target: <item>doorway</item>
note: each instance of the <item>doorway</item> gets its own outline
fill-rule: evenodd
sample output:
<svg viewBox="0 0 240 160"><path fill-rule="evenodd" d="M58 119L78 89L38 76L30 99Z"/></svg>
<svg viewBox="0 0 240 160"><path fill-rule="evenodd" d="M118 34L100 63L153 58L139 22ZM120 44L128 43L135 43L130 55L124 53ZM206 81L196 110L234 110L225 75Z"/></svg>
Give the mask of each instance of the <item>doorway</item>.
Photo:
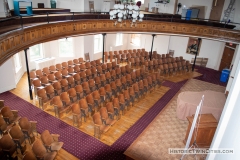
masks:
<svg viewBox="0 0 240 160"><path fill-rule="evenodd" d="M212 20L218 20L218 22L221 18L221 15L222 13L225 0L213 0L212 7L209 19Z"/></svg>
<svg viewBox="0 0 240 160"><path fill-rule="evenodd" d="M230 69L231 65L230 67L233 57L233 56L235 52L236 45L234 44L232 44L226 43L222 57L219 69L219 71L221 71L226 68Z"/></svg>

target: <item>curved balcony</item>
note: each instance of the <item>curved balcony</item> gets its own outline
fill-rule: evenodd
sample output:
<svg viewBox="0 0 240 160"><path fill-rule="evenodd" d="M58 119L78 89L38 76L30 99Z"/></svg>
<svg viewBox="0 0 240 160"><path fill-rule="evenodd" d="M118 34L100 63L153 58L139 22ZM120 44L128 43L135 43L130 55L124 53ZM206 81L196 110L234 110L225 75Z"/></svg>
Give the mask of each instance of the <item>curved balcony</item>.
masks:
<svg viewBox="0 0 240 160"><path fill-rule="evenodd" d="M129 22L115 25L115 21L109 20L109 14L89 13L55 13L39 15L27 17L16 17L0 20L0 59L0 65L17 52L36 44L53 40L65 37L98 33L114 33L118 32L127 33L136 33L163 34L185 36L201 37L202 38L239 43L240 41L240 32L232 29L234 25L219 23L216 21L194 20L185 20L180 18L182 17L178 15L160 14L145 14L144 21L133 26Z"/></svg>

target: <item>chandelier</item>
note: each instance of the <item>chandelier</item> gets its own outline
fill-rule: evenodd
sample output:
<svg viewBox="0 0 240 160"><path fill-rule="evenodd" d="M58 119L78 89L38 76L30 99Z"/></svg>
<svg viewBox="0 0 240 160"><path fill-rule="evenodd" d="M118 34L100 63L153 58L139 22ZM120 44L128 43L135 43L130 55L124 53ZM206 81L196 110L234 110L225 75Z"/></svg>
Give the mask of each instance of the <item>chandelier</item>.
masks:
<svg viewBox="0 0 240 160"><path fill-rule="evenodd" d="M119 26L125 25L127 25L126 24L126 20L130 20L131 24L131 28L134 24L135 26L137 25L137 21L142 22L144 15L145 14L140 13L139 7L136 5L132 5L132 3L128 4L129 3L125 3L121 4L116 4L114 5L114 9L109 12L110 16L110 19L113 20L116 18L119 18L115 21L115 25L117 25L117 23L121 23L121 25ZM124 19L125 21L124 23L122 23Z"/></svg>

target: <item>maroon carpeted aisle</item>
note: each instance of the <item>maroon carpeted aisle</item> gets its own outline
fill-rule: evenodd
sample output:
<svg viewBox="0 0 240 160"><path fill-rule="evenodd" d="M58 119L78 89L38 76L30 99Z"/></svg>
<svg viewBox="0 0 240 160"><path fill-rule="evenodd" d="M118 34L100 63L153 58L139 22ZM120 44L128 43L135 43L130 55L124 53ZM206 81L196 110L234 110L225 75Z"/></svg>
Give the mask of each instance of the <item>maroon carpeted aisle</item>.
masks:
<svg viewBox="0 0 240 160"><path fill-rule="evenodd" d="M41 110L28 102L18 97L10 92L7 92L0 94L0 99L5 100L5 105L10 106L11 109L19 110L19 115L28 117L29 120L34 120L38 122L37 126L39 134L40 133L47 129L52 133L56 133L61 135L59 140L64 142L64 149L82 160L90 160L94 159L111 160L120 160L125 159L125 155L123 153L157 115L174 96L187 81L183 81L178 83L174 83L167 81L163 84L171 88L162 98L157 101L155 105L144 114L137 122L116 141L111 147L90 136L86 134L58 119Z"/></svg>
<svg viewBox="0 0 240 160"><path fill-rule="evenodd" d="M207 82L223 86L226 86L227 84L227 82L222 82L220 81L221 73L222 72L218 71L208 68L197 66L194 67L198 70L196 71L200 73L203 75L195 78L196 79L201 80Z"/></svg>

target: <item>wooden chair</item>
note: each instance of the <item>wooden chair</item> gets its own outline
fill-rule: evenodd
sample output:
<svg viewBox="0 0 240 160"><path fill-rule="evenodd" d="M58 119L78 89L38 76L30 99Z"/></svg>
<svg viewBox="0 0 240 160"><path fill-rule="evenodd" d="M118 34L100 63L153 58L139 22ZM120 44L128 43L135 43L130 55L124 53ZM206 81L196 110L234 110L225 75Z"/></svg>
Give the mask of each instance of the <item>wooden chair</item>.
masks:
<svg viewBox="0 0 240 160"><path fill-rule="evenodd" d="M91 94L91 92L88 82L83 82L82 85L84 96L88 95L90 92Z"/></svg>
<svg viewBox="0 0 240 160"><path fill-rule="evenodd" d="M97 67L93 67L91 68L92 78L94 78L98 76L98 74L96 68Z"/></svg>
<svg viewBox="0 0 240 160"><path fill-rule="evenodd" d="M56 66L55 65L51 65L50 67L49 65L49 69L52 74L55 74L53 73L57 72Z"/></svg>
<svg viewBox="0 0 240 160"><path fill-rule="evenodd" d="M107 99L107 95L104 87L100 87L98 90L98 91L100 95L101 100L103 103L111 99Z"/></svg>
<svg viewBox="0 0 240 160"><path fill-rule="evenodd" d="M126 74L126 70L125 66L121 66L123 67L120 67L122 75L123 76L127 75Z"/></svg>
<svg viewBox="0 0 240 160"><path fill-rule="evenodd" d="M80 73L81 70L80 69L79 65L75 65L74 68L73 68L75 73Z"/></svg>
<svg viewBox="0 0 240 160"><path fill-rule="evenodd" d="M21 117L19 116L18 115L18 111L16 110L9 110L11 109L7 106L6 106L2 108L1 113L3 118L7 124L17 123Z"/></svg>
<svg viewBox="0 0 240 160"><path fill-rule="evenodd" d="M110 84L112 80L111 73L109 72L107 72L105 73L106 81L109 85Z"/></svg>
<svg viewBox="0 0 240 160"><path fill-rule="evenodd" d="M68 67L68 63L66 62L62 62L62 69L67 69Z"/></svg>
<svg viewBox="0 0 240 160"><path fill-rule="evenodd" d="M131 100L128 89L127 89L123 91L123 95L125 100L125 108L126 106L128 111L129 109L133 103Z"/></svg>
<svg viewBox="0 0 240 160"><path fill-rule="evenodd" d="M71 101L71 103L75 103L78 99L77 97L77 93L75 89L76 88L70 88L67 92Z"/></svg>
<svg viewBox="0 0 240 160"><path fill-rule="evenodd" d="M68 66L69 68L70 66L70 68L75 66L73 61L71 60L70 60L67 62Z"/></svg>
<svg viewBox="0 0 240 160"><path fill-rule="evenodd" d="M82 83L87 81L87 77L85 72L83 71L81 72L80 73L81 81Z"/></svg>
<svg viewBox="0 0 240 160"><path fill-rule="evenodd" d="M107 84L106 86L105 84L104 90L105 88L106 96L105 100L110 101L112 98L113 94L112 89L110 85L111 84Z"/></svg>
<svg viewBox="0 0 240 160"><path fill-rule="evenodd" d="M69 85L67 79L62 79L61 81L60 79L61 89L62 87L62 92L66 92L69 88Z"/></svg>
<svg viewBox="0 0 240 160"><path fill-rule="evenodd" d="M88 69L85 71L87 80L92 79L92 74L91 69Z"/></svg>
<svg viewBox="0 0 240 160"><path fill-rule="evenodd" d="M48 102L49 104L49 100L50 100L48 97L45 89L41 89L37 91L37 94L39 102L39 107L42 109L46 108L44 107Z"/></svg>
<svg viewBox="0 0 240 160"><path fill-rule="evenodd" d="M101 68L102 66L102 71L104 75L107 71L107 64L102 64Z"/></svg>
<svg viewBox="0 0 240 160"><path fill-rule="evenodd" d="M88 103L86 99L82 99L79 101L79 105L81 110L81 117L84 117L84 121L86 122L86 117L90 115L89 114L88 112L92 110L93 106L93 104Z"/></svg>
<svg viewBox="0 0 240 160"><path fill-rule="evenodd" d="M99 77L102 73L103 75L102 67L101 66L97 66L96 70L97 68L97 73Z"/></svg>
<svg viewBox="0 0 240 160"><path fill-rule="evenodd" d="M107 83L105 74L101 74L100 77L101 82L101 86L104 87L106 84Z"/></svg>
<svg viewBox="0 0 240 160"><path fill-rule="evenodd" d="M48 85L51 85L47 77L48 76L43 76L40 78L41 84L43 87L44 87Z"/></svg>
<svg viewBox="0 0 240 160"><path fill-rule="evenodd" d="M90 57L89 53L84 53L85 58L85 62L86 61L90 62Z"/></svg>
<svg viewBox="0 0 240 160"><path fill-rule="evenodd" d="M90 92L94 92L96 89L95 81L92 79L91 78L88 82L90 90L92 91Z"/></svg>
<svg viewBox="0 0 240 160"><path fill-rule="evenodd" d="M82 65L81 63L79 67L81 71L85 71L86 69L85 63L84 65L82 62Z"/></svg>
<svg viewBox="0 0 240 160"><path fill-rule="evenodd" d="M79 62L79 64L81 64L85 62L81 56L78 60Z"/></svg>
<svg viewBox="0 0 240 160"><path fill-rule="evenodd" d="M62 92L62 87L60 82L55 82L54 84L53 82L53 86L55 94L56 95L60 95Z"/></svg>
<svg viewBox="0 0 240 160"><path fill-rule="evenodd" d="M117 121L110 116L109 115L106 107L102 107L102 109L101 107L99 111L101 116L102 122L106 125L111 126L115 124L116 122Z"/></svg>
<svg viewBox="0 0 240 160"><path fill-rule="evenodd" d="M34 94L36 97L37 99L37 91L40 89L44 88L44 86L42 86L41 82L38 78L37 80L35 80L32 82L34 87Z"/></svg>
<svg viewBox="0 0 240 160"><path fill-rule="evenodd" d="M95 82L96 89L99 89L101 86L101 81L100 76L95 76L94 80Z"/></svg>
<svg viewBox="0 0 240 160"><path fill-rule="evenodd" d="M51 100L55 95L54 87L52 85L48 85L50 86L45 87L46 93L49 100Z"/></svg>
<svg viewBox="0 0 240 160"><path fill-rule="evenodd" d="M54 66L56 66L56 70L59 71L61 71L63 69L61 64L59 63Z"/></svg>
<svg viewBox="0 0 240 160"><path fill-rule="evenodd" d="M62 117L64 113L68 113L71 108L71 105L67 106L64 107L64 105L61 100L60 96L55 96L52 100L51 104L54 106L55 116L55 117L60 118Z"/></svg>
<svg viewBox="0 0 240 160"><path fill-rule="evenodd" d="M118 97L119 102L120 106L119 110L120 108L120 111L122 111L122 115L124 115L124 112L126 105L125 99L123 94L119 94Z"/></svg>
<svg viewBox="0 0 240 160"><path fill-rule="evenodd" d="M80 115L82 115L80 107L78 103L76 103L72 105L72 109L73 121L73 126L74 126L78 127L82 125L82 116Z"/></svg>
<svg viewBox="0 0 240 160"><path fill-rule="evenodd" d="M42 70L40 69L35 71L36 73L37 78L39 78L40 79L43 75Z"/></svg>
<svg viewBox="0 0 240 160"><path fill-rule="evenodd" d="M118 94L117 89L117 87L115 81L112 81L110 84L112 91L113 96L116 96Z"/></svg>
<svg viewBox="0 0 240 160"><path fill-rule="evenodd" d="M119 99L117 98L115 98L112 100L114 109L114 114L117 118L118 121L121 117L120 110L120 108Z"/></svg>
<svg viewBox="0 0 240 160"><path fill-rule="evenodd" d="M0 140L0 147L5 155L6 155L6 159L12 159L12 157L15 153L16 151L17 153L17 147L13 140L12 139L9 134L4 134Z"/></svg>
<svg viewBox="0 0 240 160"><path fill-rule="evenodd" d="M114 110L113 103L112 102L108 102L106 105L107 113L108 111L108 116L112 119L114 119L115 114L114 116Z"/></svg>
<svg viewBox="0 0 240 160"><path fill-rule="evenodd" d="M67 107L71 105L72 103L72 102L68 94L68 92L63 92L62 94L61 92L60 98L63 104L63 107Z"/></svg>
<svg viewBox="0 0 240 160"><path fill-rule="evenodd" d="M114 82L116 79L116 74L115 70L111 70L110 72L111 76L111 78Z"/></svg>
<svg viewBox="0 0 240 160"><path fill-rule="evenodd" d="M15 124L10 130L9 133L13 140L16 145L16 147L20 149L21 151L23 147L22 148L22 144L25 140L25 137L22 131L20 130L19 126Z"/></svg>
<svg viewBox="0 0 240 160"><path fill-rule="evenodd" d="M64 69L61 71L62 75L62 78L67 78L71 76L71 74L70 76L67 69L68 68Z"/></svg>
<svg viewBox="0 0 240 160"><path fill-rule="evenodd" d="M75 66L79 66L79 60L77 59L73 59L73 63Z"/></svg>
<svg viewBox="0 0 240 160"><path fill-rule="evenodd" d="M56 72L54 74L56 80L59 81L62 79L62 72L60 71Z"/></svg>
<svg viewBox="0 0 240 160"><path fill-rule="evenodd" d="M91 67L96 67L96 62L95 61L91 61L90 63Z"/></svg>
<svg viewBox="0 0 240 160"><path fill-rule="evenodd" d="M91 63L89 62L85 62L86 69L90 69L91 67Z"/></svg>
<svg viewBox="0 0 240 160"><path fill-rule="evenodd" d="M47 130L46 130L42 132L41 135L41 139L43 143L47 150L52 151L50 152L55 151L59 151L62 147L64 143L62 142L58 142L58 140L60 136L61 135L55 134L49 134L51 133Z"/></svg>
<svg viewBox="0 0 240 160"><path fill-rule="evenodd" d="M76 87L75 85L75 89L77 94L77 99L79 100L83 98L84 98L84 94L83 90L82 85L77 85Z"/></svg>
<svg viewBox="0 0 240 160"><path fill-rule="evenodd" d="M4 120L2 116L0 116L0 134L2 135L7 132L8 132L8 129L9 131L14 124L7 124L5 120Z"/></svg>
<svg viewBox="0 0 240 160"><path fill-rule="evenodd" d="M101 134L107 132L109 130L110 126L108 125L104 125L102 121L101 116L99 112L97 112L93 115L94 129L94 137L97 137L99 139L101 138Z"/></svg>
<svg viewBox="0 0 240 160"><path fill-rule="evenodd" d="M75 81L73 77L74 76L71 76L67 78L68 84L68 88L74 88L75 86Z"/></svg>
<svg viewBox="0 0 240 160"><path fill-rule="evenodd" d="M57 82L56 78L55 80L55 75L54 74L50 74L47 76L49 83L53 84L51 83Z"/></svg>
<svg viewBox="0 0 240 160"><path fill-rule="evenodd" d="M46 77L48 74L52 74L51 73L48 67L44 67L42 70L43 73Z"/></svg>
<svg viewBox="0 0 240 160"><path fill-rule="evenodd" d="M77 72L76 73L73 67L69 67L68 70L68 74L72 76L76 74ZM78 67L78 66L77 65L77 67Z"/></svg>
<svg viewBox="0 0 240 160"><path fill-rule="evenodd" d="M31 142L31 137L35 136L34 135L34 133L35 131L38 135L37 128L37 121L29 121L27 117L22 117L19 121L19 125L21 129L21 130L23 133L25 137L25 139L26 139L30 140L28 141Z"/></svg>
<svg viewBox="0 0 240 160"><path fill-rule="evenodd" d="M103 105L104 100L103 102L98 91L94 91L93 93L92 91L92 96L94 100L94 105L96 109L94 110L97 111L98 109L98 107L102 107Z"/></svg>
<svg viewBox="0 0 240 160"><path fill-rule="evenodd" d="M128 87L132 85L132 81L131 74L126 74L126 78L127 84Z"/></svg>

